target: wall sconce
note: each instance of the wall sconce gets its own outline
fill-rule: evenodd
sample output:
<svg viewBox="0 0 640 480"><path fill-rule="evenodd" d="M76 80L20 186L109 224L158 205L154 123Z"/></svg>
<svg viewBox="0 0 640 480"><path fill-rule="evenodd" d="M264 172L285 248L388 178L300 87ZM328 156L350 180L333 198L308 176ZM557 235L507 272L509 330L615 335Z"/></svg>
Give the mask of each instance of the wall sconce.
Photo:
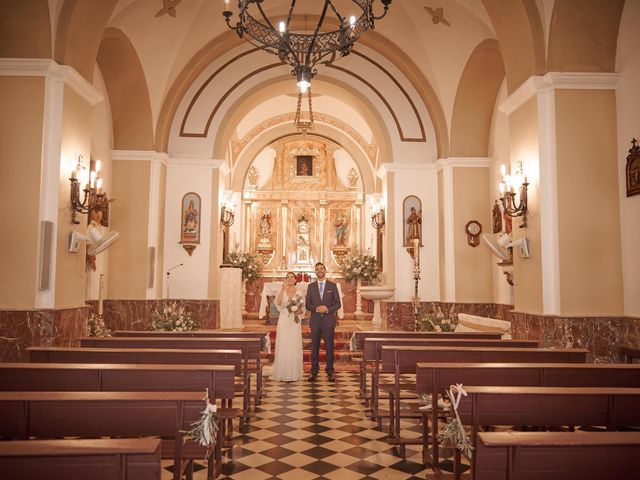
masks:
<svg viewBox="0 0 640 480"><path fill-rule="evenodd" d="M102 192L102 179L100 174L101 162L98 160L91 166L88 181L83 189L84 197L80 201L80 173L83 168L82 161L83 156L79 153L76 168L71 172L71 176L69 179L71 183L70 194L70 200L72 208L72 224L81 224L77 217L77 213L87 214L93 210L105 210L109 201L106 192Z"/></svg>
<svg viewBox="0 0 640 480"><path fill-rule="evenodd" d="M371 205L372 214L371 218L373 227L376 231L376 259L379 271L382 271L383 267L383 228L386 222L384 206L380 200Z"/></svg>
<svg viewBox="0 0 640 480"><path fill-rule="evenodd" d="M223 234L223 248L222 255L223 263L225 262L229 251L229 227L233 225L235 218L234 208L233 195L229 195L228 197L226 193L224 194L221 210L220 222L222 226Z"/></svg>
<svg viewBox="0 0 640 480"><path fill-rule="evenodd" d="M517 162L518 167L515 175L506 175L506 169L505 165L501 165L501 170L502 180L499 185L501 196L500 200L502 204L504 212L511 217L522 217L522 223L519 228L525 228L527 225L526 217L527 211L527 189L529 184L523 170L522 161ZM516 201L516 194L520 197Z"/></svg>

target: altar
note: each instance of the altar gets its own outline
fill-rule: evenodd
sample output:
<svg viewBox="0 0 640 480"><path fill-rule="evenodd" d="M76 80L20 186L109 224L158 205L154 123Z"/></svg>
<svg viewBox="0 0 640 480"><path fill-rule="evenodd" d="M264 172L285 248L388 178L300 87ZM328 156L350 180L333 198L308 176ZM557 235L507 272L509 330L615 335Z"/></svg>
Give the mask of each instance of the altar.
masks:
<svg viewBox="0 0 640 480"><path fill-rule="evenodd" d="M261 293L260 302L260 306L258 314L258 319L263 319L267 313L267 310L269 306L269 297L275 298L282 288L282 281L265 282ZM306 297L307 289L310 283L308 282L298 282L296 285L296 290L303 298ZM342 289L340 284L336 283L341 301L342 305L340 309L338 310L337 315L339 319L344 319L344 306Z"/></svg>

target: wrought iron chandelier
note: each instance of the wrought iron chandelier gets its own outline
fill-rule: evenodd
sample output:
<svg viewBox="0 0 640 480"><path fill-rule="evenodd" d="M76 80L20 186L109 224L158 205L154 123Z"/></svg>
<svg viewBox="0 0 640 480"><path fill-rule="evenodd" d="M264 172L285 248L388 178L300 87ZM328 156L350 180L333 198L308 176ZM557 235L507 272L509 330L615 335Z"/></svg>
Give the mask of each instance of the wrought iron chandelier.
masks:
<svg viewBox="0 0 640 480"><path fill-rule="evenodd" d="M306 92L312 79L317 73L316 65L332 63L338 55L343 56L349 54L354 44L367 30L375 28L375 21L385 17L392 0L379 0L383 7L383 13L377 17L374 13L374 4L377 0L350 0L359 15L342 15L337 9L335 4L337 0L325 0L318 22L312 33L291 32L290 27L294 12L296 0L291 0L287 15L277 22L278 28L273 25L277 23L269 18L262 7L266 0L237 0L238 12L238 22L233 26L231 20L233 14L229 8L229 0L225 0L225 9L223 15L229 28L235 30L237 34L259 48L275 55L284 63L292 67L292 75L296 77L297 83L302 93ZM326 31L321 28L328 16L336 19L338 28L334 30ZM318 6L322 3L317 1Z"/></svg>

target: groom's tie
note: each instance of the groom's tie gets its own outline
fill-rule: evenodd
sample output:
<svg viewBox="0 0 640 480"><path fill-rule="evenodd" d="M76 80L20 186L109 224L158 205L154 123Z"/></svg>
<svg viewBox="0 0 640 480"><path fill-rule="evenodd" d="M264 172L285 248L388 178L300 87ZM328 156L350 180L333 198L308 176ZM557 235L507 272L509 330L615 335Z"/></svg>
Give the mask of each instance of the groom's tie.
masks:
<svg viewBox="0 0 640 480"><path fill-rule="evenodd" d="M321 298L323 297L324 287L324 282L320 282L319 285L319 293Z"/></svg>

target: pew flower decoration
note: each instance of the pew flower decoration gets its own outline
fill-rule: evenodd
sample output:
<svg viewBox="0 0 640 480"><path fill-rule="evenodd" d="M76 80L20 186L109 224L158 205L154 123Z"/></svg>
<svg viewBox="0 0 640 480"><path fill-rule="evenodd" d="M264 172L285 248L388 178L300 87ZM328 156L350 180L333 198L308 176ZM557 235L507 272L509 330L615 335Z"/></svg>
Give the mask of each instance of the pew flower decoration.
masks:
<svg viewBox="0 0 640 480"><path fill-rule="evenodd" d="M377 279L379 272L376 258L369 255L361 255L350 251L345 257L341 265L342 271L347 281L356 280L360 280L373 281Z"/></svg>
<svg viewBox="0 0 640 480"><path fill-rule="evenodd" d="M290 315L293 314L295 323L300 323L302 314L303 316L304 310L305 300L300 294L296 294L295 297L289 299L287 304L285 307Z"/></svg>
<svg viewBox="0 0 640 480"><path fill-rule="evenodd" d="M349 351L354 352L362 350L362 347L359 342L355 332L354 332L351 337L349 341Z"/></svg>
<svg viewBox="0 0 640 480"><path fill-rule="evenodd" d="M248 252L241 253L236 251L231 253L227 256L226 263L234 267L242 269L242 280L244 281L251 282L257 279L261 264L258 257Z"/></svg>
<svg viewBox="0 0 640 480"><path fill-rule="evenodd" d="M172 331L177 332L197 330L200 326L198 322L192 318L191 314L185 309L184 305L178 305L176 301L163 306L162 309L156 309L152 314L150 328L151 331Z"/></svg>
<svg viewBox="0 0 640 480"><path fill-rule="evenodd" d="M193 428L191 430L184 432L184 441L188 440L192 440L205 447L208 449L207 458L209 458L212 450L216 444L218 429L219 429L217 421L217 405L209 403L209 397L208 388L206 388L206 398L205 396L206 405L205 409L201 412L201 417L197 421L192 423Z"/></svg>
<svg viewBox="0 0 640 480"><path fill-rule="evenodd" d="M462 384L451 385L446 392L449 398L455 417L450 422L446 424L438 434L438 441L442 444L448 444L453 446L460 451L469 459L471 459L473 447L470 439L466 432L462 423L459 417L457 409L462 396L468 396Z"/></svg>
<svg viewBox="0 0 640 480"><path fill-rule="evenodd" d="M416 326L416 331L423 332L454 332L458 324L458 316L453 307L447 313L443 312L441 308L432 303L430 311L425 313L417 319Z"/></svg>
<svg viewBox="0 0 640 480"><path fill-rule="evenodd" d="M112 331L106 327L102 315L98 315L94 313L91 313L88 318L87 331L88 336L93 337L108 337L112 336Z"/></svg>

